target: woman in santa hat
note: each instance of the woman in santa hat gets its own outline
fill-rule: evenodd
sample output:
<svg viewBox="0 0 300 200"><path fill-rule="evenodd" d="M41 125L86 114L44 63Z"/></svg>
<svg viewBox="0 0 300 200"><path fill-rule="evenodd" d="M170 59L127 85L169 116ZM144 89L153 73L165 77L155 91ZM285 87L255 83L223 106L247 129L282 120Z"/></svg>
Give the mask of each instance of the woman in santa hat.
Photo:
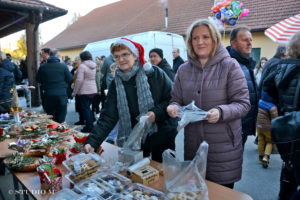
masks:
<svg viewBox="0 0 300 200"><path fill-rule="evenodd" d="M107 97L106 104L101 112L101 114L96 126L86 140L85 151L90 152L96 150L100 144L104 141L119 120L119 127L117 139L117 145L122 147L130 134L132 129L137 122L139 116L147 115L152 123L150 128L147 129L148 135L145 142L141 145L145 157L151 155L153 160L162 162L162 152L168 148L175 149L175 138L177 134L176 126L178 121L169 117L166 111L170 98L172 83L168 76L156 67L149 64L145 64L144 57L144 49L141 45L126 38L122 38L111 46L111 52L118 66L115 73L115 80L111 83Z"/></svg>

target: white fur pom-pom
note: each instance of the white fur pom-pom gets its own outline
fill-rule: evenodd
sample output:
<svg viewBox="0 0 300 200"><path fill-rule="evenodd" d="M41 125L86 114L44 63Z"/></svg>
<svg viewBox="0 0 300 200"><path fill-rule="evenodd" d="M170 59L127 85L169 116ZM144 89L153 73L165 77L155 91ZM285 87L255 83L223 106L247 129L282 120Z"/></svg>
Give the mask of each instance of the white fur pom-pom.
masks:
<svg viewBox="0 0 300 200"><path fill-rule="evenodd" d="M150 71L152 67L152 65L148 62L146 62L143 66L144 70L146 71Z"/></svg>

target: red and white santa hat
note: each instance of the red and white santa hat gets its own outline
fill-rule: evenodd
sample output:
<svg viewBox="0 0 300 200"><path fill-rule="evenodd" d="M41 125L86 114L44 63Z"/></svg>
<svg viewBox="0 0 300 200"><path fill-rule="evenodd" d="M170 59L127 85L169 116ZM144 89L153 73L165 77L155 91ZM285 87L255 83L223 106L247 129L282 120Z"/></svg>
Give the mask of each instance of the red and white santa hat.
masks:
<svg viewBox="0 0 300 200"><path fill-rule="evenodd" d="M144 49L142 45L138 43L133 41L126 38L122 38L120 39L115 43L120 44L122 44L128 47L132 52L139 60L142 65L146 64L145 63L144 54Z"/></svg>

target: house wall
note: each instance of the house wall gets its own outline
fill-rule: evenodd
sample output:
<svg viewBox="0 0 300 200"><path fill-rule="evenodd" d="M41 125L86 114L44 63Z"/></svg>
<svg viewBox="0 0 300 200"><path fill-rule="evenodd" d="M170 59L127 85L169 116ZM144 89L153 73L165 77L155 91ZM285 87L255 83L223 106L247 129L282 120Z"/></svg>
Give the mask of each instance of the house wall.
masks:
<svg viewBox="0 0 300 200"><path fill-rule="evenodd" d="M65 57L66 56L70 57L73 62L75 59L75 57L79 56L79 54L83 51L84 47L80 47L82 48L73 48L60 50L60 53L61 57Z"/></svg>
<svg viewBox="0 0 300 200"><path fill-rule="evenodd" d="M275 53L278 43L273 42L273 41L266 36L265 36L263 32L255 32L257 33L252 33L253 39L253 48L261 48L260 57L267 57L268 59L272 58ZM82 48L77 48L71 49L73 48L68 49L60 50L60 55L62 56L66 56L70 57L73 62L76 56L78 56L83 51L84 47L80 47ZM223 34L222 37L222 43L226 46L230 45L229 39L229 35L228 33L225 37L225 40L223 40Z"/></svg>

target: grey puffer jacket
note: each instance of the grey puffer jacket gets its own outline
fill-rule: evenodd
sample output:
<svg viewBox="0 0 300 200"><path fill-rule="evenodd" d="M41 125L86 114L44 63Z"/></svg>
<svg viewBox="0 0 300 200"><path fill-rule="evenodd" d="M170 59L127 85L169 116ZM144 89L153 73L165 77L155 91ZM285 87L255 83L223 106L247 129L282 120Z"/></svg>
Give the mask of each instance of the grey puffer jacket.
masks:
<svg viewBox="0 0 300 200"><path fill-rule="evenodd" d="M186 126L184 130L185 134L184 145L184 154L185 160L192 160L201 142L204 140L209 144L207 163L207 172L206 177L207 179L220 184L228 184L240 180L242 171L243 152L242 145L242 133L241 118L247 114L250 108L249 95L246 79L239 65L236 60L231 58L223 45L220 45L213 57L209 59L202 69L200 62L189 57L187 63L182 64L177 73L171 95L171 104L177 104L181 106L185 106L195 99L195 105L201 109L207 111L213 108L217 108L221 110L221 117L218 122L214 124L203 121L192 123Z"/></svg>

